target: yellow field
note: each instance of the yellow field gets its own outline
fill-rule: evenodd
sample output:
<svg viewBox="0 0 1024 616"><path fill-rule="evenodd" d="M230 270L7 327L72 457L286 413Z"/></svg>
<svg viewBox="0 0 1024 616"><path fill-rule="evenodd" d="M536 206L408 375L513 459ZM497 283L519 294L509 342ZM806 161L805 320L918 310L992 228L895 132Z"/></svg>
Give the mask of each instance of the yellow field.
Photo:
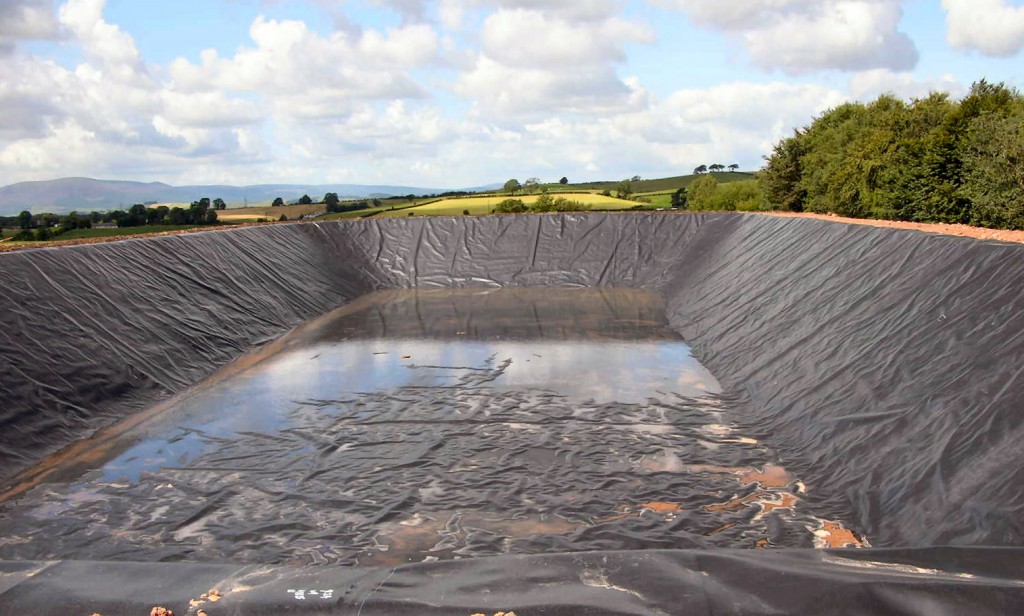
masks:
<svg viewBox="0 0 1024 616"><path fill-rule="evenodd" d="M253 221L260 218L266 218L272 220L278 220L283 213L290 221L303 215L321 212L325 211L325 207L322 203L312 205L290 205L279 207L264 207L234 208L218 211L218 219L227 222L240 222Z"/></svg>
<svg viewBox="0 0 1024 616"><path fill-rule="evenodd" d="M381 212L377 217L396 217L407 216L411 213L418 215L443 216L450 215L462 215L467 209L472 215L489 214L497 204L511 197L505 196L491 196L489 197L476 197L447 199L426 205L394 212L390 211ZM639 205L635 202L623 200L591 193L559 193L552 196L562 197L585 204L595 209L627 209ZM537 200L540 195L514 196L528 205Z"/></svg>

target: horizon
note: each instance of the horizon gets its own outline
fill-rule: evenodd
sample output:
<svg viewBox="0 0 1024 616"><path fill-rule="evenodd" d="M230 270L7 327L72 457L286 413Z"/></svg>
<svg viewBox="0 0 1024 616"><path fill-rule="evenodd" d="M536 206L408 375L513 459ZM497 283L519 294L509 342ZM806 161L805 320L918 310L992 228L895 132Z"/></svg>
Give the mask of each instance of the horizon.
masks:
<svg viewBox="0 0 1024 616"><path fill-rule="evenodd" d="M432 190L452 190L477 189L501 186L508 178L498 181L486 182L473 186L414 186L400 183L382 182L373 183L329 181L319 182L263 182L251 184L210 184L206 183L190 184L178 184L157 180L116 179L84 176L67 176L36 180L28 180L0 185L0 189L22 184L58 182L72 180L82 180L106 183L128 183L146 185L153 185L157 184L174 188L192 188L215 187L248 188L287 186L292 187L320 187L343 186L378 187L382 186L406 188L428 188ZM629 178L604 178L575 181L569 181L572 184L615 183ZM741 169L704 172L710 175L731 173L746 174L755 174L757 169ZM642 177L641 180L654 180L699 175L691 171L672 176L655 177ZM541 184L557 184L559 179L546 180L541 177Z"/></svg>
<svg viewBox="0 0 1024 616"><path fill-rule="evenodd" d="M583 182L686 175L697 165L718 163L756 171L773 144L830 107L890 92L904 99L942 90L958 98L978 79L1022 85L1016 69L1024 43L1024 7L1020 0L793 0L722 5L712 0L590 1L570 4L553 0L373 0L278 2L259 0L184 0L171 6L116 0L11 0L0 7L0 185L75 177L172 185L382 185L451 188L485 186L513 177Z"/></svg>
<svg viewBox="0 0 1024 616"><path fill-rule="evenodd" d="M28 180L0 186L0 188L30 183L48 183L71 180L82 180L109 183L119 182L149 185L158 184L175 188L186 187L215 187L220 186L238 188L283 186L318 186L316 187L343 185L362 186L383 186L412 187L398 184L383 182L377 183L341 182L326 181L321 183L301 182L263 182L252 184L177 184L159 180L131 179L118 179L83 176L63 176L37 180ZM498 182L491 182L484 185L494 185Z"/></svg>

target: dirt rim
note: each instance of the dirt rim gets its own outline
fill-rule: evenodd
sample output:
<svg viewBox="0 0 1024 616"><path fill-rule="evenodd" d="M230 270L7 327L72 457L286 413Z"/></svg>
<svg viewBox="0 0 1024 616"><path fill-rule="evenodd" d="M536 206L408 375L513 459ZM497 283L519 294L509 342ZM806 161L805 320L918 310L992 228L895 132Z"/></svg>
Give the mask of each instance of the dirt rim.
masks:
<svg viewBox="0 0 1024 616"><path fill-rule="evenodd" d="M789 212L757 212L749 214L789 218L808 218L843 224L854 224L886 228L915 230L935 234L970 238L980 240L1016 243L1024 243L1024 230L1010 230L992 229L959 224L933 223L921 223L885 220L848 218L830 214L799 213ZM103 243L144 238L195 233L212 233L247 227L281 224L306 224L317 221L297 221L277 222L243 223L215 228L200 228L145 234L139 234L69 240L53 240L35 244L20 244L0 243L0 252L10 252L22 250L35 250L58 247Z"/></svg>
<svg viewBox="0 0 1024 616"><path fill-rule="evenodd" d="M769 216L793 218L809 218L838 223L862 225L887 228L918 230L929 233L970 238L974 239L1018 243L1024 243L1024 230L1014 230L992 229L959 224L935 223L923 223L870 219L860 219L843 217L832 214L799 213L787 212L766 212L760 214Z"/></svg>

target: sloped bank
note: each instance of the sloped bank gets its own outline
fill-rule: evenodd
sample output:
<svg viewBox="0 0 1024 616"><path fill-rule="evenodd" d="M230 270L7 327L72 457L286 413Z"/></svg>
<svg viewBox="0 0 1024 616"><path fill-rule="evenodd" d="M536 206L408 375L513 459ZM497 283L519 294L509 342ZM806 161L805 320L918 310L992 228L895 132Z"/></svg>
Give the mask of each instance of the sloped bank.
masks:
<svg viewBox="0 0 1024 616"><path fill-rule="evenodd" d="M766 442L784 453L814 494L842 495L875 546L989 545L1017 547L1024 536L1024 441L1021 437L1024 357L1023 247L827 222L730 214L594 214L343 222L280 226L0 255L2 329L0 333L1 465L15 471L89 432L194 383L257 344L374 289L419 286L631 286L657 289L665 296L670 320L724 385L745 396L744 416L733 419L758 431ZM1020 554L1013 550L985 557L1009 563Z"/></svg>

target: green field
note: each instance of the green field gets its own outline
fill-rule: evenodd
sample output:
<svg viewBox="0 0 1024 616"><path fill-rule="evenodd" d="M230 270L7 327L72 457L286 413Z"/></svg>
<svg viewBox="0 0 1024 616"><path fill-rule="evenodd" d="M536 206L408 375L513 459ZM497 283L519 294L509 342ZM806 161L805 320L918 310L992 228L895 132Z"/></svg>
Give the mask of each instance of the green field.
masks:
<svg viewBox="0 0 1024 616"><path fill-rule="evenodd" d="M498 196L450 198L400 211L383 211L376 217L392 217L407 216L411 214L431 216L442 216L461 215L468 210L471 215L489 214L499 202L509 198L506 194ZM616 210L629 209L641 204L635 202L590 193L558 193L571 200L578 201L596 210ZM514 196L528 205L537 200L540 195Z"/></svg>
<svg viewBox="0 0 1024 616"><path fill-rule="evenodd" d="M143 226L119 228L84 229L77 229L66 232L53 238L55 240L66 240L90 238L108 237L143 234L149 234L198 228L198 225L153 225L151 226ZM41 245L47 242L40 242Z"/></svg>
<svg viewBox="0 0 1024 616"><path fill-rule="evenodd" d="M298 218L304 215L317 213L325 211L325 206L321 204L312 204L310 205L297 205L274 207L257 207L226 209L218 211L218 220L234 223L253 222L262 218L271 221L277 221L283 214L290 220Z"/></svg>
<svg viewBox="0 0 1024 616"><path fill-rule="evenodd" d="M632 182L632 189L637 194L649 193L672 192L682 187L686 187L700 176L692 174L667 178L644 180ZM609 190L614 192L618 182L604 181L606 182L596 182L576 184L570 184L566 186L556 185L549 185L555 189L594 190L598 191ZM714 176L719 183L724 183L754 179L756 174L748 172L717 172L704 174Z"/></svg>
<svg viewBox="0 0 1024 616"><path fill-rule="evenodd" d="M397 199L382 200L383 205L378 208L371 208L347 212L328 214L316 219L320 221L327 221L373 217L388 212L400 212L421 206L435 203L442 200L433 198L415 201L410 203L407 199L401 198Z"/></svg>
<svg viewBox="0 0 1024 616"><path fill-rule="evenodd" d="M641 193L636 196L650 200L650 206L654 208L667 208L671 207L672 194L676 191L667 191L663 192L659 192Z"/></svg>
<svg viewBox="0 0 1024 616"><path fill-rule="evenodd" d="M362 218L372 216L377 213L389 210L390 208L381 207L383 208L372 208L347 212L335 213L327 214L323 216L316 218L317 221L331 221Z"/></svg>

